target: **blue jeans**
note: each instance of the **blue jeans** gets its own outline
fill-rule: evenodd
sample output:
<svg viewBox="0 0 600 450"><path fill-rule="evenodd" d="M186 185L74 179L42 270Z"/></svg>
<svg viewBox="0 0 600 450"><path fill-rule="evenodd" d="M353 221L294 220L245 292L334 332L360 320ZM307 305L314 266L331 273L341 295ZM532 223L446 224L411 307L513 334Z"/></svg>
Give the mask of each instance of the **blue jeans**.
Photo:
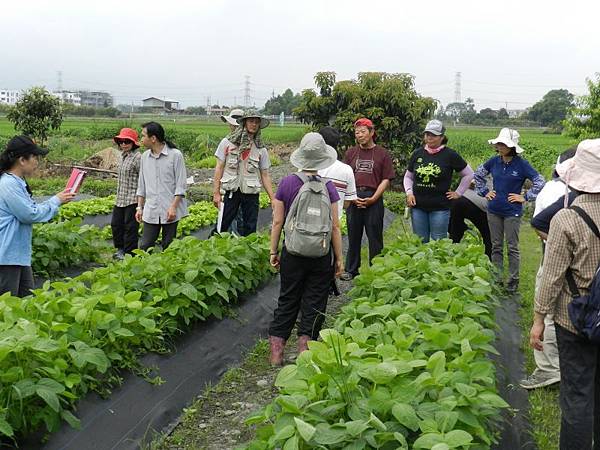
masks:
<svg viewBox="0 0 600 450"><path fill-rule="evenodd" d="M417 208L412 208L411 218L413 232L419 236L425 244L431 239L436 240L447 238L450 213L450 210L427 211Z"/></svg>

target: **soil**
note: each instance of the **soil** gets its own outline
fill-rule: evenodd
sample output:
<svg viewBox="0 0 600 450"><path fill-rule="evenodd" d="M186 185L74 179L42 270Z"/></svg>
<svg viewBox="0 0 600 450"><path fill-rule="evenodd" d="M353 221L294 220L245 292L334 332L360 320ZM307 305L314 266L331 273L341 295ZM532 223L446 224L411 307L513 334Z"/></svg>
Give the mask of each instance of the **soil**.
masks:
<svg viewBox="0 0 600 450"><path fill-rule="evenodd" d="M83 166L90 167L107 170L116 170L120 159L120 155L119 151L114 148L109 147L91 156L82 163Z"/></svg>

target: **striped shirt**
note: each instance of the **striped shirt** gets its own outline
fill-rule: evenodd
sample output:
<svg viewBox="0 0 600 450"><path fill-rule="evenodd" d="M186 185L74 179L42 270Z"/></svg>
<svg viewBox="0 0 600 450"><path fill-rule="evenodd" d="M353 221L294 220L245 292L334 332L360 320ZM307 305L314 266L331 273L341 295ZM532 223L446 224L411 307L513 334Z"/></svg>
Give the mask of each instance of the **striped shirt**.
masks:
<svg viewBox="0 0 600 450"><path fill-rule="evenodd" d="M581 295L587 295L593 278L600 260L600 240L596 237L583 220L575 211L568 209L562 209L552 219L544 256L543 269L539 290L535 298L535 311L541 314L554 314L554 321L567 330L577 333L568 316L568 305L573 299L565 277L568 267L572 271L574 279ZM573 205L581 207L599 227L600 225L600 194L581 194L573 201Z"/></svg>
<svg viewBox="0 0 600 450"><path fill-rule="evenodd" d="M121 159L118 169L118 177L117 192L115 204L118 207L125 207L137 203L137 199L136 195L138 184L141 154L134 150L129 152L122 152Z"/></svg>
<svg viewBox="0 0 600 450"><path fill-rule="evenodd" d="M318 171L319 176L332 182L336 188L340 198L338 205L338 212L340 219L343 213L343 209L344 201L349 201L357 199L356 187L355 183L354 172L350 166L338 160L337 160L330 167Z"/></svg>

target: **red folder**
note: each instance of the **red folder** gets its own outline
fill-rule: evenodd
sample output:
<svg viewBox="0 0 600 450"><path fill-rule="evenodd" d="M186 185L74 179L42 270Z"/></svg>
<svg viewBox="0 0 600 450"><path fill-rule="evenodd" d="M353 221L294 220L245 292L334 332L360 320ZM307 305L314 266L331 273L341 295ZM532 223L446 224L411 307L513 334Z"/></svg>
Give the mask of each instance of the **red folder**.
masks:
<svg viewBox="0 0 600 450"><path fill-rule="evenodd" d="M87 172L76 168L73 168L65 189L71 193L77 193L82 184L83 180L87 174Z"/></svg>

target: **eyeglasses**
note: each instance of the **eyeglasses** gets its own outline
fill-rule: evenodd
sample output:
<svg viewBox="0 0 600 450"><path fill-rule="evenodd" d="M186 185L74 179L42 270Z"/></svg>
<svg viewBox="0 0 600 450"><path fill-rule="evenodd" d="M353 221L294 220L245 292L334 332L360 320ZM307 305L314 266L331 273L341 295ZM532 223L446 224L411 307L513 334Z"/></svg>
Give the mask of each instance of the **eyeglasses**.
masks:
<svg viewBox="0 0 600 450"><path fill-rule="evenodd" d="M133 145L133 142L129 140L116 140L117 145Z"/></svg>

